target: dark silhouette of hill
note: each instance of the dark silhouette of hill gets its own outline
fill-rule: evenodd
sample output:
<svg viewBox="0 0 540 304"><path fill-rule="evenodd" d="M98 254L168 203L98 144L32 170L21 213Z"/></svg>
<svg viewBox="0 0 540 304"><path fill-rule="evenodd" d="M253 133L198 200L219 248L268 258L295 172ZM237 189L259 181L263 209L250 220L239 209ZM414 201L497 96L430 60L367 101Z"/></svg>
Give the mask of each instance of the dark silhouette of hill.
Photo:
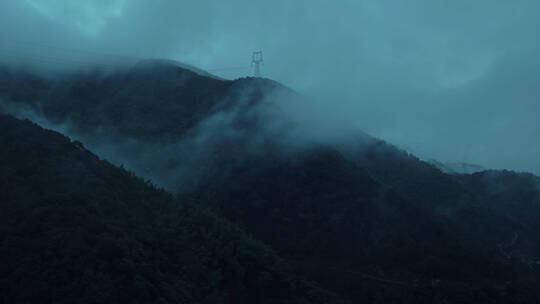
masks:
<svg viewBox="0 0 540 304"><path fill-rule="evenodd" d="M49 78L39 77L31 73L18 73L5 68L1 74L0 89L4 94L4 98L12 101L28 103L34 106L38 105L44 115L53 122L62 122L69 118L81 132L91 131L99 126L104 126L125 136L132 136L142 139L162 137L171 134L179 134L191 127L208 114L217 101L231 87L231 82L202 77L191 71L160 62L146 62L129 68L110 73L96 71L53 76ZM159 117L159 123L147 123Z"/></svg>
<svg viewBox="0 0 540 304"><path fill-rule="evenodd" d="M247 78L227 81L202 76L194 72L166 62L148 60L130 67L119 68L113 71L94 70L44 76L35 72L0 68L0 111L22 118L29 118L47 122L48 127L55 128L72 137L79 139L95 152L119 165L124 164L129 169L171 190L177 190L180 184L187 183L191 185L197 176L185 181L182 176L202 174L200 168L212 168L213 151L225 137L233 137L240 142L248 140L256 136L262 121L267 119L267 113L252 113L251 109L261 106L265 97L274 90L287 95L293 92L268 79ZM191 168L182 168L186 163L201 164ZM216 118L207 126L209 118Z"/></svg>
<svg viewBox="0 0 540 304"><path fill-rule="evenodd" d="M528 303L540 297L536 289L540 279L536 273L538 266L531 262L540 255L538 236L521 222L504 213L486 206L485 202L436 169L387 145L386 151L394 151L397 155L378 153L373 157L367 152L358 160L348 159L335 149L326 147L316 148L292 158L249 157L222 176L214 176L194 194L203 200L213 202L215 210L229 218L241 223L250 231L275 248L285 258L293 262L299 272L306 274L323 285L356 301L421 303L468 302ZM506 253L509 246L514 250L526 252L527 263ZM512 240L517 232L521 242L514 244ZM402 169L393 169L399 164Z"/></svg>
<svg viewBox="0 0 540 304"><path fill-rule="evenodd" d="M534 175L529 173L519 173L505 170L499 171L493 170L489 170L468 175L464 174L453 176L456 180L472 192L479 196L484 202L497 211L509 215L521 224L538 233L540 232L540 177ZM536 261L529 258L530 262L540 262L537 256Z"/></svg>
<svg viewBox="0 0 540 304"><path fill-rule="evenodd" d="M29 105L40 112L53 123L60 123L69 120L77 131L84 133L92 132L97 128L106 128L109 132L146 141L169 140L176 140L199 122L217 111L229 107L239 99L245 99L252 102L262 98L263 92L270 90L278 85L270 80L248 79L241 79L234 81L221 80L202 76L190 70L160 60L152 61L148 60L127 68L120 68L114 71L89 71L44 77L34 73L4 68L0 70L0 97L5 101L10 101ZM251 86L254 81L258 86Z"/></svg>
<svg viewBox="0 0 540 304"><path fill-rule="evenodd" d="M89 151L79 142L73 142L56 132L45 130L30 122L18 120L9 116L0 116L0 192L1 196L0 233L0 296L2 303L327 303L340 302L337 298L290 274L285 263L264 245L245 234L242 230L199 205L174 199L172 195L122 169L101 160Z"/></svg>
<svg viewBox="0 0 540 304"><path fill-rule="evenodd" d="M487 173L468 175L448 175L431 165L382 141L366 136L335 144L304 140L280 111L276 98L299 98L295 93L270 80L254 78L225 81L201 76L184 69L159 62L154 65L147 64L108 74L104 73L71 75L50 79L12 71L2 71L0 93L5 100L40 111L50 123L71 123L75 133L90 142L107 142L109 149L117 149L117 161L124 162L140 174L173 186L177 183L189 184L181 197L194 199L233 221L276 250L296 271L355 302L388 303L534 303L540 300L539 278L540 243L535 225L539 220L533 193L521 196L526 179L512 174L504 178L478 178ZM487 185L496 185L495 189L506 189L503 194L486 191ZM128 139L136 140L135 144L125 144Z"/></svg>

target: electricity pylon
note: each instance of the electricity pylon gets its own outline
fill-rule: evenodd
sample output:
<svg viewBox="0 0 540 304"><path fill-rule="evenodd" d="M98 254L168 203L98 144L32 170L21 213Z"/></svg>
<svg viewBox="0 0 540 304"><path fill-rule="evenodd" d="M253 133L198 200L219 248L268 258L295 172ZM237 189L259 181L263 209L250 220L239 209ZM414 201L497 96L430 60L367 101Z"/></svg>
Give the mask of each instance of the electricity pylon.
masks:
<svg viewBox="0 0 540 304"><path fill-rule="evenodd" d="M251 66L254 66L254 76L256 77L260 77L260 65L262 62L264 66L264 63L262 51L255 51L254 53L253 51Z"/></svg>

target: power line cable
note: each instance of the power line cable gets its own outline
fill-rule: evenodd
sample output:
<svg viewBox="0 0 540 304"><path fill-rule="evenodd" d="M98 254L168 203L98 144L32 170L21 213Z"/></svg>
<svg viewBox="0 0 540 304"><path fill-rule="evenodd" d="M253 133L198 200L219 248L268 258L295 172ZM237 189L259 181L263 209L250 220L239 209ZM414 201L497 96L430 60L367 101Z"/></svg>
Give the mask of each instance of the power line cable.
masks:
<svg viewBox="0 0 540 304"><path fill-rule="evenodd" d="M95 55L105 56L118 58L129 59L133 60L136 59L142 59L141 57L133 56L129 56L117 54L107 53L102 51L98 51L85 49L79 49L75 48L65 47L39 42L34 42L30 41L11 38L2 38L2 43L8 43L18 45L22 45L52 49L70 52L74 52L85 53Z"/></svg>
<svg viewBox="0 0 540 304"><path fill-rule="evenodd" d="M113 58L119 58L127 60L142 60L145 58L115 54L98 51L65 47L39 42L25 40L14 38L4 38L1 39L5 43L13 45L22 45L32 47L31 51L39 52L39 48L51 49L71 53L83 53L92 55L96 55ZM105 67L112 67L112 64L106 64L71 58L52 56L49 53L47 56L32 54L23 54L17 50L3 48L3 52L8 52L1 55L5 57L16 58L33 62L38 62L51 64L56 63L65 65L74 64ZM225 67L202 69L208 72L227 72L251 69L250 67L244 66L236 66L232 67Z"/></svg>

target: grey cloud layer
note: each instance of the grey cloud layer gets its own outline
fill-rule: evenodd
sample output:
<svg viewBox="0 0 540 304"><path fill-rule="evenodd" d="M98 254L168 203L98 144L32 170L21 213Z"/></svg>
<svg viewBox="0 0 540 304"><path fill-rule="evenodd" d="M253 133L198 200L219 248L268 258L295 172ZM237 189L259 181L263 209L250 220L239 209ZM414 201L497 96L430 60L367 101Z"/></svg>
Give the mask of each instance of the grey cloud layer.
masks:
<svg viewBox="0 0 540 304"><path fill-rule="evenodd" d="M43 64L71 66L88 62L116 62L121 57L162 57L175 59L205 68L249 67L250 51L261 48L265 53L264 75L282 82L313 97L313 104L304 108L290 107L293 116L322 118L329 125L345 125L358 128L407 148L425 158L437 158L443 161L465 161L491 167L540 172L540 127L538 121L540 110L540 69L539 59L540 2L532 0L500 1L434 1L430 0L308 1L254 1L242 0L220 1L163 1L124 0L106 1L32 0L28 1L3 1L0 5L0 37L4 42L0 50L3 61L32 60ZM222 77L236 77L248 74L250 69L219 71Z"/></svg>

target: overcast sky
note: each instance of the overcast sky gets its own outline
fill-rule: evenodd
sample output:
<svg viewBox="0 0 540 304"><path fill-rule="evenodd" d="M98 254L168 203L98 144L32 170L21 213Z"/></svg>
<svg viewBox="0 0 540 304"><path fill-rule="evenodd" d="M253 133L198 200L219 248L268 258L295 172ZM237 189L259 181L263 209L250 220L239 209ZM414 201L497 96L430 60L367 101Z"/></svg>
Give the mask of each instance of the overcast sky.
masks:
<svg viewBox="0 0 540 304"><path fill-rule="evenodd" d="M313 98L313 109L305 109L330 123L351 125L403 147L423 157L455 162L467 162L495 168L506 168L540 173L540 1L536 0L293 0L219 0L175 1L155 0L2 0L0 4L0 57L2 61L17 62L31 61L37 65L72 66L96 62L108 64L129 58L170 58L211 70L220 76L230 78L250 75L251 51L262 49L264 54L263 76L277 80Z"/></svg>

